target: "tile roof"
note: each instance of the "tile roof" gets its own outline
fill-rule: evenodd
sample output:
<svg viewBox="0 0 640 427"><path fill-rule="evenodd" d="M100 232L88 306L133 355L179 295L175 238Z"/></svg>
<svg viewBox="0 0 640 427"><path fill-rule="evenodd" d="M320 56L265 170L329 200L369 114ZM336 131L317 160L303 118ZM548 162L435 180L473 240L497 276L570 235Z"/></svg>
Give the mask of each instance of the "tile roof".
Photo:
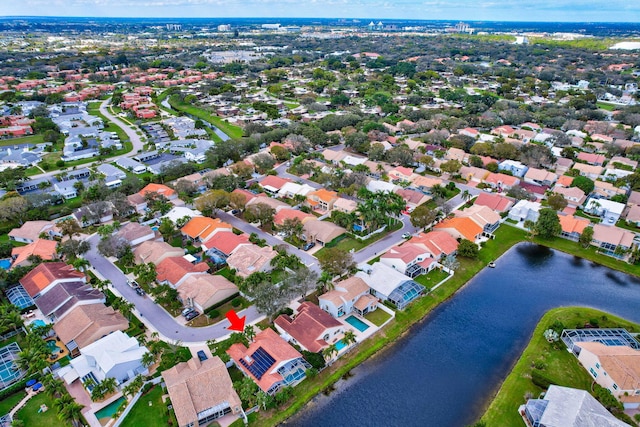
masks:
<svg viewBox="0 0 640 427"><path fill-rule="evenodd" d="M458 242L449 234L443 231L432 231L425 234L423 233L412 237L407 243L423 245L433 254L435 258L439 258L442 254L447 255L456 251L458 247Z"/></svg>
<svg viewBox="0 0 640 427"><path fill-rule="evenodd" d="M13 237L27 239L33 241L37 240L42 232L57 230L53 221L26 221L21 227L13 229L8 233L9 237Z"/></svg>
<svg viewBox="0 0 640 427"><path fill-rule="evenodd" d="M247 347L240 343L233 344L227 351L227 354L235 361L237 366L247 375L254 380L261 389L266 392L276 383L283 380L282 376L273 369L266 372L259 380L240 363L240 359L250 357L259 347L266 351L275 361L274 368L284 362L297 359L303 356L276 333L273 329L268 328L256 334L253 342Z"/></svg>
<svg viewBox="0 0 640 427"><path fill-rule="evenodd" d="M184 256L184 249L174 247L165 242L149 241L145 241L136 248L134 250L134 254L136 263L149 263L158 264L165 258L167 257Z"/></svg>
<svg viewBox="0 0 640 427"><path fill-rule="evenodd" d="M602 367L615 382L620 390L636 390L640 389L640 351L627 346L606 346L599 342L580 342L576 343L579 347L588 351L597 356Z"/></svg>
<svg viewBox="0 0 640 427"><path fill-rule="evenodd" d="M242 404L240 399L233 387L231 379L225 365L218 356L201 361L197 358L193 358L186 362L180 363L169 369L162 372L163 377L179 426L184 426L190 424L198 425L198 413L219 405L228 404L234 414L238 412L237 408L241 408Z"/></svg>
<svg viewBox="0 0 640 427"><path fill-rule="evenodd" d="M214 304L238 292L238 287L233 283L221 275L213 275L205 273L200 273L187 276L178 288L178 293L183 301L192 300L201 307L205 309Z"/></svg>
<svg viewBox="0 0 640 427"><path fill-rule="evenodd" d="M147 225L143 225L136 222L130 222L123 226L117 231L116 236L121 237L130 242L137 240L143 237L148 237L149 240L155 237L154 231Z"/></svg>
<svg viewBox="0 0 640 427"><path fill-rule="evenodd" d="M482 192L477 197L474 202L475 205L486 206L493 210L497 212L503 212L509 209L513 204L511 200L505 197L499 195Z"/></svg>
<svg viewBox="0 0 640 427"><path fill-rule="evenodd" d="M633 244L635 234L626 230L614 226L610 226L599 224L595 224L593 227L594 231L593 240L603 242L609 243L616 246L621 245L630 248Z"/></svg>
<svg viewBox="0 0 640 427"><path fill-rule="evenodd" d="M425 247L421 245L417 245L407 242L400 246L396 246L391 248L391 249L381 256L381 260L384 259L398 259L402 260L406 264L408 264L415 260L420 256L425 254L427 251Z"/></svg>
<svg viewBox="0 0 640 427"><path fill-rule="evenodd" d="M88 284L82 281L74 281L72 282L64 282L55 284L49 290L34 301L39 310L46 316L54 314L56 318L60 318L77 303L85 301L105 302L105 295L98 290L93 288Z"/></svg>
<svg viewBox="0 0 640 427"><path fill-rule="evenodd" d="M226 229L230 231L232 230L232 226L224 222L219 218L199 217L193 217L181 230L182 233L194 239L199 238L204 238L208 237L217 230Z"/></svg>
<svg viewBox="0 0 640 427"><path fill-rule="evenodd" d="M589 220L579 217L575 217L572 215L559 215L560 224L563 232L568 233L574 233L582 234L583 230L591 224Z"/></svg>
<svg viewBox="0 0 640 427"><path fill-rule="evenodd" d="M169 199L173 197L177 194L174 190L169 187L165 185L160 184L150 183L137 193L144 197L147 193L151 192L155 192Z"/></svg>
<svg viewBox="0 0 640 427"><path fill-rule="evenodd" d="M17 247L13 248L11 255L14 259L12 266L17 266L26 262L28 257L32 255L38 256L43 260L52 260L57 258L57 253L56 251L58 243L54 240L37 239L32 243L25 246Z"/></svg>
<svg viewBox="0 0 640 427"><path fill-rule="evenodd" d="M521 180L518 178L513 176L500 173L489 173L489 175L484 178L485 182L493 184L498 185L512 186L518 184Z"/></svg>
<svg viewBox="0 0 640 427"><path fill-rule="evenodd" d="M278 253L269 246L261 247L254 244L240 246L232 255L227 258L227 262L230 267L236 269L238 275L245 277L256 271L261 271L270 264L270 262Z"/></svg>
<svg viewBox="0 0 640 427"><path fill-rule="evenodd" d="M208 250L214 248L220 251L228 256L235 251L238 246L245 244L249 244L249 238L245 233L238 235L229 231L221 231L216 233L216 234L201 245Z"/></svg>
<svg viewBox="0 0 640 427"><path fill-rule="evenodd" d="M282 178L278 176L273 175L269 175L259 182L259 184L262 188L271 187L277 190L280 190L284 184L292 181L286 178Z"/></svg>
<svg viewBox="0 0 640 427"><path fill-rule="evenodd" d="M337 192L332 191L322 188L308 194L307 197L310 198L316 198L325 202L330 203L331 201L335 201L338 197L338 196Z"/></svg>
<svg viewBox="0 0 640 427"><path fill-rule="evenodd" d="M277 226L283 225L286 219L293 219L297 218L302 223L310 219L316 218L314 215L303 212L299 210L291 209L282 209L274 215L273 223Z"/></svg>
<svg viewBox="0 0 640 427"><path fill-rule="evenodd" d="M128 328L129 322L119 312L101 303L96 304L79 305L66 314L63 318L56 322L53 328L56 333L62 342L66 344L73 340L81 348L86 346L94 342L101 337L117 330L123 331Z"/></svg>
<svg viewBox="0 0 640 427"><path fill-rule="evenodd" d="M189 273L204 272L208 271L209 267L206 263L202 262L194 265L182 257L168 257L163 260L156 266L157 278L157 282L162 282L167 281L175 286L185 275Z"/></svg>
<svg viewBox="0 0 640 427"><path fill-rule="evenodd" d="M561 185L562 186L567 187L571 186L572 183L574 178L570 176L564 175L563 175L558 178L557 185Z"/></svg>
<svg viewBox="0 0 640 427"><path fill-rule="evenodd" d="M347 232L346 229L328 221L321 221L313 219L310 219L303 224L304 233L308 240L318 240L324 243L328 243L337 237Z"/></svg>
<svg viewBox="0 0 640 427"><path fill-rule="evenodd" d="M456 211L455 213L456 217L464 217L471 218L474 222L484 229L485 226L494 224L498 223L501 219L500 215L495 211L488 207L474 204L470 207L462 211Z"/></svg>
<svg viewBox="0 0 640 427"><path fill-rule="evenodd" d="M40 293L53 283L59 281L82 281L86 282L86 276L82 273L74 269L74 267L63 262L48 262L40 264L23 277L19 282L27 292L32 297Z"/></svg>
<svg viewBox="0 0 640 427"><path fill-rule="evenodd" d="M369 292L370 288L363 279L353 276L349 278L336 283L333 290L319 296L320 299L325 299L331 301L337 308L346 301L350 301L362 294Z"/></svg>
<svg viewBox="0 0 640 427"><path fill-rule="evenodd" d="M475 243L476 237L482 233L482 228L472 220L469 218L461 218L457 217L455 218L446 219L435 226L434 228L446 230L447 229L454 229L461 235L466 239L471 241Z"/></svg>
<svg viewBox="0 0 640 427"><path fill-rule="evenodd" d="M299 306L297 314L293 320L287 315L280 315L275 319L274 324L278 326L297 341L309 351L314 352L319 352L330 344L321 337L326 333L327 329L335 328L339 328L344 325L313 303L305 302Z"/></svg>

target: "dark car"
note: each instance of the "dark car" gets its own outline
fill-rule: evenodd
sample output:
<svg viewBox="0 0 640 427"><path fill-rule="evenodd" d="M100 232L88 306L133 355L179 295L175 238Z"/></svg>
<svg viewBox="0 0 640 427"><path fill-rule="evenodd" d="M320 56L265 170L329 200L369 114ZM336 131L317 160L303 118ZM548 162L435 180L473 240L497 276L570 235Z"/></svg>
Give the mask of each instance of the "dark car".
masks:
<svg viewBox="0 0 640 427"><path fill-rule="evenodd" d="M139 287L137 287L136 286L135 291L139 296L144 296L146 295L143 289Z"/></svg>
<svg viewBox="0 0 640 427"><path fill-rule="evenodd" d="M197 352L197 355L200 361L204 361L208 359L208 358L204 351L202 350L201 350Z"/></svg>
<svg viewBox="0 0 640 427"><path fill-rule="evenodd" d="M315 247L315 242L308 242L303 246L303 250L306 251L310 250L311 248Z"/></svg>
<svg viewBox="0 0 640 427"><path fill-rule="evenodd" d="M198 316L200 314L198 311L194 310L188 313L188 314L184 316L186 320L190 321L191 320Z"/></svg>
<svg viewBox="0 0 640 427"><path fill-rule="evenodd" d="M184 316L185 317L190 313L194 312L196 310L192 307L186 307L188 308L184 308L181 313L183 317Z"/></svg>

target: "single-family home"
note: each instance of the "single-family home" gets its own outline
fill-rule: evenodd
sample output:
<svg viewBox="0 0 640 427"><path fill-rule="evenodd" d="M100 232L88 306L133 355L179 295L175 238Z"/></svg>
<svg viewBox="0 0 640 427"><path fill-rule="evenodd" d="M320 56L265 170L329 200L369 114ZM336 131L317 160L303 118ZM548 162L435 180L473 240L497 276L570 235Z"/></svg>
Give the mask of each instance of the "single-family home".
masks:
<svg viewBox="0 0 640 427"><path fill-rule="evenodd" d="M429 252L431 257L438 261L442 258L457 252L458 245L458 241L445 231L431 231L427 233L422 233L413 236L406 242L415 245L422 246Z"/></svg>
<svg viewBox="0 0 640 427"><path fill-rule="evenodd" d="M389 178L394 182L400 182L407 183L411 181L413 177L413 169L406 167L401 166L397 166L388 172Z"/></svg>
<svg viewBox="0 0 640 427"><path fill-rule="evenodd" d="M456 160L462 163L468 163L469 154L467 153L463 150L458 148L452 147L447 150L447 151L444 158L447 160Z"/></svg>
<svg viewBox="0 0 640 427"><path fill-rule="evenodd" d="M29 259L32 255L40 257L44 261L50 261L58 258L57 253L57 248L58 242L53 240L38 239L31 243L25 246L18 247L14 247L11 252L11 256L13 260L11 267L12 268L19 266L31 265L31 261Z"/></svg>
<svg viewBox="0 0 640 427"><path fill-rule="evenodd" d="M132 247L136 246L147 240L152 240L156 239L156 234L154 230L147 225L143 225L139 223L135 222L130 222L120 228L115 234L116 237L126 240Z"/></svg>
<svg viewBox="0 0 640 427"><path fill-rule="evenodd" d="M363 270L356 273L356 277L361 278L371 289L374 296L392 303L399 309L403 309L412 301L419 297L425 292L425 288L402 273L387 265L380 262L377 262L372 265L362 265Z"/></svg>
<svg viewBox="0 0 640 427"><path fill-rule="evenodd" d="M283 198L294 198L297 196L306 197L309 193L314 192L315 188L307 184L300 184L293 182L286 182L281 188L278 193L278 197Z"/></svg>
<svg viewBox="0 0 640 427"><path fill-rule="evenodd" d="M181 234L188 239L194 242L199 243L206 241L212 238L216 233L224 231L228 232L232 232L233 228L231 225L224 222L220 218L198 217L193 217L181 228Z"/></svg>
<svg viewBox="0 0 640 427"><path fill-rule="evenodd" d="M282 188L286 183L291 182L291 180L287 178L283 178L275 175L269 175L259 182L260 187L264 188L264 191L271 195L277 195Z"/></svg>
<svg viewBox="0 0 640 427"><path fill-rule="evenodd" d="M594 180L594 186L593 195L597 197L608 199L617 195L626 196L626 190L615 186L612 183L598 180Z"/></svg>
<svg viewBox="0 0 640 427"><path fill-rule="evenodd" d="M497 212L485 206L475 204L470 207L461 211L454 212L456 217L465 218L469 218L481 227L485 233L492 233L500 226L501 217Z"/></svg>
<svg viewBox="0 0 640 427"><path fill-rule="evenodd" d="M527 183L544 186L550 186L554 185L558 178L556 174L543 169L529 168L524 176L524 181Z"/></svg>
<svg viewBox="0 0 640 427"><path fill-rule="evenodd" d="M262 271L270 271L271 267L270 262L278 253L272 248L268 246L260 247L254 244L240 245L227 259L228 266L236 270L236 274L242 277L246 277L255 272Z"/></svg>
<svg viewBox="0 0 640 427"><path fill-rule="evenodd" d="M45 236L49 239L53 239L55 237L63 237L55 222L51 221L27 221L19 227L11 230L8 234L10 240L23 243L31 243Z"/></svg>
<svg viewBox="0 0 640 427"><path fill-rule="evenodd" d="M498 169L501 171L508 171L514 176L520 177L524 177L527 172L529 168L521 162L513 160L504 160L498 164Z"/></svg>
<svg viewBox="0 0 640 427"><path fill-rule="evenodd" d="M600 224L595 224L593 227L594 232L591 244L599 248L599 251L610 256L622 259L628 256L627 252L633 248L635 235L634 233L617 227Z"/></svg>
<svg viewBox="0 0 640 427"><path fill-rule="evenodd" d="M430 271L438 265L437 261L430 252L424 245L418 245L407 242L399 246L394 246L380 257L380 262L394 269L411 278L413 278Z"/></svg>
<svg viewBox="0 0 640 427"><path fill-rule="evenodd" d="M414 209L418 206L431 200L431 197L427 195L420 191L414 190L410 188L400 189L395 191L395 193L402 197L405 202L406 208Z"/></svg>
<svg viewBox="0 0 640 427"><path fill-rule="evenodd" d="M306 213L302 211L294 209L283 209L274 215L273 223L276 227L280 227L288 220L298 220L302 224L309 220L316 219L316 217L312 214Z"/></svg>
<svg viewBox="0 0 640 427"><path fill-rule="evenodd" d="M620 218L625 208L625 204L603 199L599 199L591 197L587 201L584 208L585 212L602 217L603 223L605 222L611 225L615 224Z"/></svg>
<svg viewBox="0 0 640 427"><path fill-rule="evenodd" d="M602 166L592 165L581 163L574 163L573 169L578 170L581 176L585 176L593 180L597 179L602 173L604 169Z"/></svg>
<svg viewBox="0 0 640 427"><path fill-rule="evenodd" d="M237 286L223 276L219 275L213 275L206 273L195 273L186 275L183 280L179 281L178 288L179 297L185 306L194 307L201 311L201 312L218 303L238 293L239 291Z"/></svg>
<svg viewBox="0 0 640 427"><path fill-rule="evenodd" d="M273 329L267 328L257 334L247 348L241 343L235 343L227 351L234 364L247 376L253 380L261 390L271 395L275 394L282 388L288 386L294 386L306 378L306 370L311 367L304 359L300 353L276 333Z"/></svg>
<svg viewBox="0 0 640 427"><path fill-rule="evenodd" d="M106 299L104 294L83 281L75 281L73 282L64 282L53 285L46 293L42 294L35 300L35 304L44 316L49 318L53 322L59 320L78 305L83 305L105 303Z"/></svg>
<svg viewBox="0 0 640 427"><path fill-rule="evenodd" d="M486 206L494 211L499 213L504 212L510 209L513 205L513 201L503 196L496 194L481 192L478 196L474 201L474 205L482 206Z"/></svg>
<svg viewBox="0 0 640 427"><path fill-rule="evenodd" d="M606 159L605 155L592 153L583 152L579 152L576 158L579 160L591 165L601 166L605 163Z"/></svg>
<svg viewBox="0 0 640 427"><path fill-rule="evenodd" d="M623 214L624 219L626 220L627 224L631 224L637 226L635 227L640 227L640 205L632 205L627 205L629 206Z"/></svg>
<svg viewBox="0 0 640 427"><path fill-rule="evenodd" d="M181 362L173 367L162 372L163 379L176 416L178 427L189 427L206 425L228 414L238 415L242 413L242 403L234 388L226 366L219 357L215 356L201 361L195 357L185 362Z"/></svg>
<svg viewBox="0 0 640 427"><path fill-rule="evenodd" d="M188 261L184 257L181 256L177 257L169 257L162 260L156 267L156 281L160 284L168 284L176 288L189 274L206 272L209 270L209 266L205 263L201 262L194 264Z"/></svg>
<svg viewBox="0 0 640 427"><path fill-rule="evenodd" d="M528 422L528 426L548 427L585 426L591 425L601 427L628 427L628 424L621 421L614 416L597 400L587 391L554 385L550 385L543 398L530 399L519 408L519 412Z"/></svg>
<svg viewBox="0 0 640 427"><path fill-rule="evenodd" d="M334 317L337 318L352 312L356 312L361 315L377 310L378 299L370 294L371 288L360 278L354 276L336 283L331 291L325 293L318 297L319 306Z"/></svg>
<svg viewBox="0 0 640 427"><path fill-rule="evenodd" d="M331 344L335 344L342 336L344 332L344 324L340 322L316 305L310 302L304 302L297 308L297 313L292 319L288 314L283 314L277 317L274 321L274 326L285 340L294 344L298 345L304 350L316 353L320 352Z"/></svg>
<svg viewBox="0 0 640 427"><path fill-rule="evenodd" d="M137 339L129 336L120 331L116 331L80 349L81 355L71 360L71 365L61 368L56 374L69 384L79 379L85 387L90 392L96 384L107 378L114 378L119 386L139 375L148 375L148 370L142 363L143 355L148 352L147 348L140 345Z"/></svg>
<svg viewBox="0 0 640 427"><path fill-rule="evenodd" d="M237 235L234 233L226 231L222 231L217 233L210 239L203 243L201 247L205 250L207 255L213 259L218 264L225 264L227 257L234 253L237 248L242 245L250 245L249 238L245 233Z"/></svg>
<svg viewBox="0 0 640 427"><path fill-rule="evenodd" d="M124 331L129 327L129 323L125 317L111 307L108 307L101 303L96 304L78 305L55 323L53 328L60 341L65 345L72 355L77 355L79 349L86 346L115 331Z"/></svg>
<svg viewBox="0 0 640 427"><path fill-rule="evenodd" d="M509 212L508 217L513 220L519 222L531 221L535 223L538 219L541 206L540 202L534 202L526 200L519 200L513 207Z"/></svg>
<svg viewBox="0 0 640 427"><path fill-rule="evenodd" d="M585 202L587 198L583 190L577 187L564 187L557 185L555 185L552 191L563 196L567 202L567 206L575 209L580 206Z"/></svg>
<svg viewBox="0 0 640 427"><path fill-rule="evenodd" d="M246 203L246 208L250 208L248 207L261 204L267 206L274 210L276 213L283 209L293 209L290 205L280 200L264 195L258 195Z"/></svg>
<svg viewBox="0 0 640 427"><path fill-rule="evenodd" d="M161 184L149 183L151 184L146 185L143 189L138 192L138 194L144 197L151 193L155 193L166 198L168 200L175 200L178 196L177 192L171 188L165 185Z"/></svg>
<svg viewBox="0 0 640 427"><path fill-rule="evenodd" d="M484 182L499 191L507 190L516 185L520 184L520 179L517 177L500 173L490 173L484 178Z"/></svg>
<svg viewBox="0 0 640 427"><path fill-rule="evenodd" d="M585 228L589 227L591 223L587 218L576 217L572 215L559 215L559 217L561 228L561 237L574 241L578 241Z"/></svg>
<svg viewBox="0 0 640 427"><path fill-rule="evenodd" d="M357 203L355 200L347 199L342 197L338 197L333 206L333 210L345 213L349 213L353 212L357 210Z"/></svg>
<svg viewBox="0 0 640 427"><path fill-rule="evenodd" d="M134 259L137 264L148 263L152 263L156 266L166 258L171 257L180 257L185 255L184 249L174 247L165 242L153 241L145 241L134 249Z"/></svg>
<svg viewBox="0 0 640 427"><path fill-rule="evenodd" d="M338 199L337 192L332 191L322 188L311 192L307 194L306 204L312 209L323 213L326 212L330 212L333 208L334 204Z"/></svg>
<svg viewBox="0 0 640 427"><path fill-rule="evenodd" d="M482 227L470 218L466 217L455 217L446 219L439 223L433 228L436 230L443 231L451 235L455 239L465 239L475 243L482 237L483 231Z"/></svg>
<svg viewBox="0 0 640 427"><path fill-rule="evenodd" d="M443 181L439 178L433 177L428 175L424 176L415 174L411 181L411 188L414 188L428 195L431 194L431 189L436 185L442 185Z"/></svg>
<svg viewBox="0 0 640 427"><path fill-rule="evenodd" d="M77 282L86 283L86 277L84 273L78 271L74 267L63 262L48 262L46 263L41 263L19 280L19 283L29 295L32 299L36 300L58 284L63 283L73 283Z"/></svg>
<svg viewBox="0 0 640 427"><path fill-rule="evenodd" d="M463 166L460 170L460 176L468 182L475 183L479 183L484 181L484 179L491 173L485 169L472 166Z"/></svg>
<svg viewBox="0 0 640 427"><path fill-rule="evenodd" d="M322 221L315 219L308 219L303 225L303 233L304 237L307 242L314 242L322 246L323 246L340 236L346 233L346 229L335 224L329 221Z"/></svg>
<svg viewBox="0 0 640 427"><path fill-rule="evenodd" d="M397 185L387 182L379 180L372 180L367 183L366 187L370 192L376 193L393 192L401 188Z"/></svg>

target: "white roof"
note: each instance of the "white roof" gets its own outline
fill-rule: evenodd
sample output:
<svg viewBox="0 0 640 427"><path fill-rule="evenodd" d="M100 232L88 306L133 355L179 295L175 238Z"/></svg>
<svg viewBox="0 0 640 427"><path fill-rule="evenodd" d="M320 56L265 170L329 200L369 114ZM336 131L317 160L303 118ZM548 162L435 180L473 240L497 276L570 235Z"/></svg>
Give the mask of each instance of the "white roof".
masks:
<svg viewBox="0 0 640 427"><path fill-rule="evenodd" d="M364 164L368 159L363 157L357 157L349 155L348 155L341 160L348 165L353 166Z"/></svg>
<svg viewBox="0 0 640 427"><path fill-rule="evenodd" d="M281 188L279 192L280 195L285 195L290 194L306 196L306 195L311 192L316 190L307 184L302 185L294 182L286 182Z"/></svg>
<svg viewBox="0 0 640 427"><path fill-rule="evenodd" d="M366 284L381 294L388 296L399 286L403 283L411 280L411 279L393 268L380 262L377 262L370 266L368 264L361 267L366 271L359 271L355 276L360 278L365 281Z"/></svg>
<svg viewBox="0 0 640 427"><path fill-rule="evenodd" d="M376 193L377 192L393 192L400 187L394 184L388 182L377 180L371 180L367 185L367 189L372 192Z"/></svg>
<svg viewBox="0 0 640 427"><path fill-rule="evenodd" d="M140 345L136 339L127 335L121 331L116 331L85 347L80 349L82 355L72 360L71 364L77 372L80 377L85 375L99 367L103 373L108 373L116 365L133 361L140 361L143 355L148 351L146 347Z"/></svg>
<svg viewBox="0 0 640 427"><path fill-rule="evenodd" d="M590 198L586 204L585 209L590 211L595 210L602 211L606 210L608 213L616 215L621 215L626 205L621 203L611 201L606 199L598 199ZM597 203L599 204L599 208L595 209L593 205Z"/></svg>
<svg viewBox="0 0 640 427"><path fill-rule="evenodd" d="M178 220L186 216L190 218L202 216L201 212L197 210L190 209L186 207L173 207L168 213L163 216L163 218L168 218L174 223Z"/></svg>

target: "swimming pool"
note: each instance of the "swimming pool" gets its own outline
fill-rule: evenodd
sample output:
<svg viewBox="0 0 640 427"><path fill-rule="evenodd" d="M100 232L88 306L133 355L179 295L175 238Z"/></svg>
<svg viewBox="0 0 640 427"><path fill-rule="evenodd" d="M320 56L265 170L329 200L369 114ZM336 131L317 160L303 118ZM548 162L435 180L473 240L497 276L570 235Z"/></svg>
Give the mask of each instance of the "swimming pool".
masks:
<svg viewBox="0 0 640 427"><path fill-rule="evenodd" d="M39 319L37 319L32 322L31 323L32 326L36 326L41 327L46 326L46 324L43 320Z"/></svg>
<svg viewBox="0 0 640 427"><path fill-rule="evenodd" d="M158 226L154 226L150 228L154 231L158 231L159 227Z"/></svg>
<svg viewBox="0 0 640 427"><path fill-rule="evenodd" d="M10 267L12 262L10 258L5 258L7 259L0 259L0 268L3 269L8 270Z"/></svg>
<svg viewBox="0 0 640 427"><path fill-rule="evenodd" d="M353 316L350 316L345 319L345 321L354 327L361 332L363 332L369 328L369 327L370 326L363 322L359 319Z"/></svg>
<svg viewBox="0 0 640 427"><path fill-rule="evenodd" d="M124 396L118 399L99 410L95 412L95 415L98 420L103 419L108 419L112 418L119 408L124 401L126 400Z"/></svg>
<svg viewBox="0 0 640 427"><path fill-rule="evenodd" d="M348 345L342 340L340 340L335 343L336 350L337 349L339 351L346 347Z"/></svg>
<svg viewBox="0 0 640 427"><path fill-rule="evenodd" d="M47 346L50 350L52 354L56 354L62 349L57 345L55 340L49 340L51 341L46 341L46 344Z"/></svg>

